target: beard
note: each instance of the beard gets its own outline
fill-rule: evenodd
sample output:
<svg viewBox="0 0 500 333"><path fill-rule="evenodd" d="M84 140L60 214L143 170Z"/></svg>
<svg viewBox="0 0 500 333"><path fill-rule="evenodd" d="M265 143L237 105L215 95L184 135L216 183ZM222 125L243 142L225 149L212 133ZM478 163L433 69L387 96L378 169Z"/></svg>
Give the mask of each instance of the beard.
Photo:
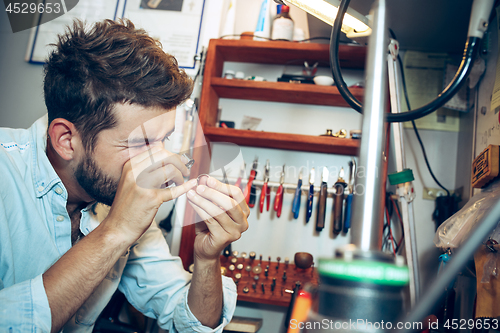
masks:
<svg viewBox="0 0 500 333"><path fill-rule="evenodd" d="M79 184L86 192L90 196L98 202L106 205L111 206L114 200L117 190L119 182L114 180L113 178L103 172L97 165L94 159L93 159L89 153L85 158L77 167L75 173L75 177Z"/></svg>

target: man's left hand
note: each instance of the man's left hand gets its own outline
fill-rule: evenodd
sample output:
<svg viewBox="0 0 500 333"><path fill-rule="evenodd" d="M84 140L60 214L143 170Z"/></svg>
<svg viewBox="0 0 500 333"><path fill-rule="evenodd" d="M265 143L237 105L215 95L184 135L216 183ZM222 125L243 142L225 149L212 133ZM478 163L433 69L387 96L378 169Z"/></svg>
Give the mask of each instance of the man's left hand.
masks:
<svg viewBox="0 0 500 333"><path fill-rule="evenodd" d="M202 180L195 190L190 190L187 195L191 205L204 222L196 224L196 236L194 246L194 250L195 258L203 260L211 260L218 259L222 251L227 245L241 237L241 233L248 229L247 217L249 216L250 210L240 189L235 186L224 184L212 177L208 177L206 181Z"/></svg>

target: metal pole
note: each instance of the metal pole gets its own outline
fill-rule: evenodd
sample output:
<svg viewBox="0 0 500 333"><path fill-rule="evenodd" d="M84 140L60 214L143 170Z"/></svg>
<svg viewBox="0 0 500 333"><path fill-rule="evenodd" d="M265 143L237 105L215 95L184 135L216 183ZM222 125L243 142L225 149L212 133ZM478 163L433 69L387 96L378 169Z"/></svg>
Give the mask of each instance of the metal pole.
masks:
<svg viewBox="0 0 500 333"><path fill-rule="evenodd" d="M401 208L401 214L404 230L405 244L407 263L409 270L409 275L410 279L409 284L410 299L411 307L413 307L418 297L419 292L418 256L417 252L413 210L409 190L404 183L397 185L399 200ZM391 111L394 113L400 113L400 87L397 64L397 59L398 47L391 44L390 48L392 52L387 56L388 68L389 86L391 105ZM403 128L402 123L392 123L393 142L394 146L397 172L402 172L406 167L404 149Z"/></svg>
<svg viewBox="0 0 500 333"><path fill-rule="evenodd" d="M362 250L367 251L379 251L381 247L382 231L380 218L381 210L381 193L382 157L385 139L384 134L384 113L386 109L386 79L387 75L386 68L387 41L386 4L385 0L377 0L372 9L373 29L369 39L368 53L366 67L366 78L363 117L362 135L360 153L360 161L357 174L356 188L357 194L353 200L352 243Z"/></svg>

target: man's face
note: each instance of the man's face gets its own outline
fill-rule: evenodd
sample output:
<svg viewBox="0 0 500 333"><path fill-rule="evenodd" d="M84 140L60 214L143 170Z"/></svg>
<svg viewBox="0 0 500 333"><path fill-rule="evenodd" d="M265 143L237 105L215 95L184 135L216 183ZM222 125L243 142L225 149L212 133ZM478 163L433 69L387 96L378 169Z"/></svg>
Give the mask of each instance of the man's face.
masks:
<svg viewBox="0 0 500 333"><path fill-rule="evenodd" d="M117 104L114 111L118 124L113 128L101 131L98 135L97 142L92 153L85 153L76 167L74 175L80 186L85 190L88 195L97 201L111 206L115 197L124 164L133 157L153 146L160 145L171 135L175 128L175 110L168 111L159 107L150 107L146 108L139 105L123 104Z"/></svg>

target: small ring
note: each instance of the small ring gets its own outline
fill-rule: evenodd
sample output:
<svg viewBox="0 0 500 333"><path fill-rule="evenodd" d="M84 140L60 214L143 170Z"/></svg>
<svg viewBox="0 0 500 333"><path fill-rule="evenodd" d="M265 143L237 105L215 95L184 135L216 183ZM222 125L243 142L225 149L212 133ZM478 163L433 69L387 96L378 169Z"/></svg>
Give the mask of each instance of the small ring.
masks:
<svg viewBox="0 0 500 333"><path fill-rule="evenodd" d="M204 176L209 177L211 176L207 174L200 174L197 178L197 182L199 185L200 179L200 178Z"/></svg>

